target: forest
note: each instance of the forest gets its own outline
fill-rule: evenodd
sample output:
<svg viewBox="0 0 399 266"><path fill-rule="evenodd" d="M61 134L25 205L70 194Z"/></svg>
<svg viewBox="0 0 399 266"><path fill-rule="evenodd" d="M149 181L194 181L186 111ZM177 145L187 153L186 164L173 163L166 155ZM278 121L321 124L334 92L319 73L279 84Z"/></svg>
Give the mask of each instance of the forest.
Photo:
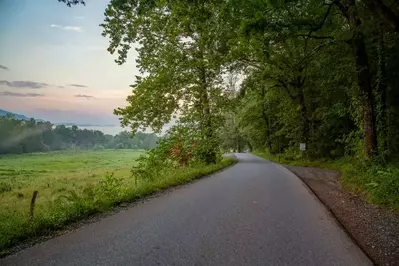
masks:
<svg viewBox="0 0 399 266"><path fill-rule="evenodd" d="M110 38L109 51L118 55L116 62L123 65L129 58L129 49L134 45L138 54L136 61L143 75L136 78L132 95L128 97L129 106L115 110L116 114L123 117L123 123L134 127L149 126L156 130L177 115L182 124L198 127L203 134L204 143L218 143L204 148L212 155L212 149L221 145L219 135L228 135L223 138L236 145L245 142L252 149L266 149L271 153L281 153L299 150L299 143L307 143L306 158L339 158L347 155L360 157L365 160L392 160L398 153L399 143L398 126L399 96L397 91L399 3L387 0L323 0L285 0L177 1L129 1L113 0L106 9L103 35Z"/></svg>
<svg viewBox="0 0 399 266"><path fill-rule="evenodd" d="M399 93L397 89L399 78L399 2L391 0L197 0L145 1L112 0L105 11L105 21L102 25L103 35L109 39L108 51L117 56L116 63L121 64L134 59L141 74L135 77L127 107L115 109L114 113L121 117L122 124L136 130L148 126L158 133L164 124L177 119L173 152L161 152L162 156L177 154L182 166L197 160L210 164L217 161L220 151L235 151L251 150L272 158L282 158L288 161L317 162L342 162L351 167L352 181L358 189L377 195L377 201L394 205L398 203L397 157L399 149ZM305 143L306 151L299 151L300 143ZM190 153L188 161L182 162L181 158ZM131 57L130 49L136 49L135 57ZM354 178L353 172L362 177Z"/></svg>
<svg viewBox="0 0 399 266"><path fill-rule="evenodd" d="M106 149L150 149L155 148L158 138L155 134L151 134L139 132L132 139L130 133L126 131L121 132L114 136L106 134L98 130L79 129L77 126L68 127L63 125L54 125L50 122L38 122L32 119L26 121L15 119L11 116L0 116L0 154L15 154L64 150L93 149L97 150Z"/></svg>

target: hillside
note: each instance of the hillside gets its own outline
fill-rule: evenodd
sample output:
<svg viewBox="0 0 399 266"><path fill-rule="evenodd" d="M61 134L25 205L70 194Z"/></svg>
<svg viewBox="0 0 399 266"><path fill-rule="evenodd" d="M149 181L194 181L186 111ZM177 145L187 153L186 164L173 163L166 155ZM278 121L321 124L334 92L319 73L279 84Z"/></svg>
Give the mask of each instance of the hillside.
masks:
<svg viewBox="0 0 399 266"><path fill-rule="evenodd" d="M0 116L4 116L11 115L16 119L21 120L28 120L31 119L23 115L17 114L1 109L0 110Z"/></svg>

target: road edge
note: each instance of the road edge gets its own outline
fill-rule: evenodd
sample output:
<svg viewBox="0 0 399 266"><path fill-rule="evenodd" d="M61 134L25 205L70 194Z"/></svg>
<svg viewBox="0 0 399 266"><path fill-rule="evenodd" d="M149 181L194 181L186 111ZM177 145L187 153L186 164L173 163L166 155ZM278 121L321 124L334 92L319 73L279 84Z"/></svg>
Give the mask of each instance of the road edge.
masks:
<svg viewBox="0 0 399 266"><path fill-rule="evenodd" d="M75 231L86 226L97 222L104 218L120 213L150 200L172 192L190 185L212 176L228 169L232 167L239 162L236 156L233 154L226 157L232 160L229 164L210 173L187 180L187 182L181 184L173 185L159 191L155 191L152 193L141 198L138 198L128 202L122 202L111 209L103 212L94 213L77 221L75 221L65 225L62 229L48 231L48 235L43 235L27 239L9 248L4 250L7 253L0 253L0 261L5 258L16 254L26 249L49 240Z"/></svg>
<svg viewBox="0 0 399 266"><path fill-rule="evenodd" d="M340 220L333 210L333 209L329 207L308 184L299 176L289 169L283 165L272 161L269 161L285 169L297 177L302 183L309 191L325 208L337 224L344 232L353 242L366 256L373 264L374 265L378 265L372 258L368 252L367 251L367 250L362 247L359 242L350 232L344 225Z"/></svg>

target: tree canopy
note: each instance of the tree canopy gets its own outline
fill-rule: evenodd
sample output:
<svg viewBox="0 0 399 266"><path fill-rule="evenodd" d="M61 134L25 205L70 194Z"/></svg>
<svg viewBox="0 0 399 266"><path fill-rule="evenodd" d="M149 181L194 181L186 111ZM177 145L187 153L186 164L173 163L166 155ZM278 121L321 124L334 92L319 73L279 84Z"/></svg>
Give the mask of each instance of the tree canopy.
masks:
<svg viewBox="0 0 399 266"><path fill-rule="evenodd" d="M105 21L102 25L105 34L110 40L109 52L118 54L117 63L122 64L129 58L129 49L133 47L139 52L136 61L142 73L134 82L132 95L128 97L128 107L115 110L115 114L120 115L124 125L130 125L135 130L141 127L151 127L157 131L175 116L183 123L188 122L199 126L205 146L210 141L212 147L237 150L246 143L247 148L266 149L274 153L298 151L299 143L307 143L307 156L316 158L325 157L335 158L347 155L357 155L365 159L392 158L398 153L399 145L396 131L399 125L398 114L399 108L397 86L399 32L398 28L399 8L397 1L385 0L302 0L298 1L286 0L201 0L140 1L112 0L107 8ZM242 82L239 90L231 91L225 76L237 74Z"/></svg>

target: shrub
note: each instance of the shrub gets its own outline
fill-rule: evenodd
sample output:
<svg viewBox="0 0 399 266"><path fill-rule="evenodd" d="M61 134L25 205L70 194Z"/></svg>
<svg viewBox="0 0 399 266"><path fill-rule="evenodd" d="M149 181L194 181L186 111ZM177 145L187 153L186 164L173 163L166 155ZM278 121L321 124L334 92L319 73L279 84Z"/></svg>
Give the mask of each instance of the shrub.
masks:
<svg viewBox="0 0 399 266"><path fill-rule="evenodd" d="M124 149L125 148L123 143L118 143L115 147L115 149Z"/></svg>
<svg viewBox="0 0 399 266"><path fill-rule="evenodd" d="M204 141L201 135L201 131L195 126L179 125L173 127L169 130L164 138L160 139L156 148L148 151L146 155L141 157L136 161L139 163L132 168L132 174L136 180L153 180L159 176L160 171L166 168L185 168L193 164L200 163L208 164L215 161L214 159L210 160L210 157L216 158L216 162L221 160L221 158L216 150L217 144L210 141Z"/></svg>
<svg viewBox="0 0 399 266"><path fill-rule="evenodd" d="M92 148L95 150L104 150L104 146L103 146L99 144L94 144L96 145Z"/></svg>

